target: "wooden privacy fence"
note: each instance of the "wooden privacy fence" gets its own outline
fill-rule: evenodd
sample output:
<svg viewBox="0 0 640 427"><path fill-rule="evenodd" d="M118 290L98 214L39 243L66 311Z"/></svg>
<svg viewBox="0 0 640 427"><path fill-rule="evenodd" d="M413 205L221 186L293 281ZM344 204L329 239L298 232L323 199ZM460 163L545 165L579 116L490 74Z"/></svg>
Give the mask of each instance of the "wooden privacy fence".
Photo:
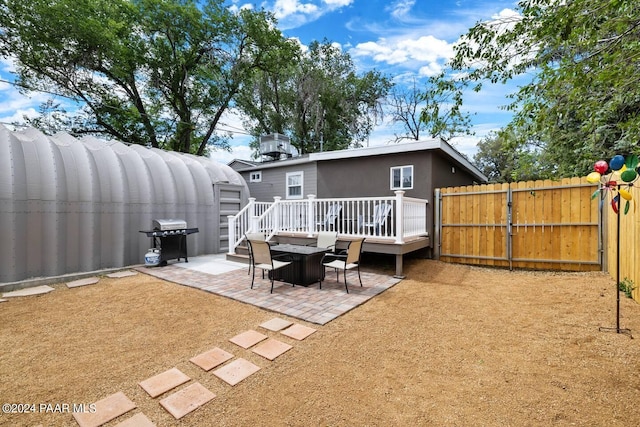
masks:
<svg viewBox="0 0 640 427"><path fill-rule="evenodd" d="M435 199L436 205L435 256L443 261L514 268L578 271L600 270L603 262L603 236L597 200L591 200L591 196L597 186L586 182L585 178L569 178L559 181L544 180L502 184L494 184L437 189Z"/></svg>
<svg viewBox="0 0 640 427"><path fill-rule="evenodd" d="M620 247L620 281L627 279L632 282L636 288L633 292L633 298L640 303L640 257L640 206L636 206L640 203L640 191L637 186L629 189L634 201L627 215L623 214L618 217L610 206L611 192L606 195L603 206L605 237L605 268L613 279L617 278L618 231L618 218L620 222L620 237L619 241Z"/></svg>

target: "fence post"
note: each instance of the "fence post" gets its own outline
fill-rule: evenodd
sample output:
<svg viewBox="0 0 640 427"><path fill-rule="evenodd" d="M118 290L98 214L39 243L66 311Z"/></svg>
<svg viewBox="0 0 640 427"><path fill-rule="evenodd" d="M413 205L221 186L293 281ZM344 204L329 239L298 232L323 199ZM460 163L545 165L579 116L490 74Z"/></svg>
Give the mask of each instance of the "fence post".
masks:
<svg viewBox="0 0 640 427"><path fill-rule="evenodd" d="M307 213L307 233L308 237L312 237L315 232L315 224L314 205L314 201L316 196L312 194L308 194Z"/></svg>
<svg viewBox="0 0 640 427"><path fill-rule="evenodd" d="M396 205L395 228L395 243L400 244L404 243L404 204L403 199L405 191L400 190L395 191L396 199Z"/></svg>
<svg viewBox="0 0 640 427"><path fill-rule="evenodd" d="M434 251L433 255L435 260L439 260L441 252L441 244L442 222L442 197L440 188L436 188L434 196L435 201L434 212L435 217L434 222L434 240L432 244L433 250Z"/></svg>
<svg viewBox="0 0 640 427"><path fill-rule="evenodd" d="M235 250L235 218L232 214L227 216L228 220L228 254L234 254Z"/></svg>

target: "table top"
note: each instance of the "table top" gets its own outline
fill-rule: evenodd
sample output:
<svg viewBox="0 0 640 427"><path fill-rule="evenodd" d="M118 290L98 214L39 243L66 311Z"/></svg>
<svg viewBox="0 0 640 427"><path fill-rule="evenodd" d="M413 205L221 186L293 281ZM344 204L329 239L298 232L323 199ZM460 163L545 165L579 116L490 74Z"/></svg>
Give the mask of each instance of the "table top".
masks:
<svg viewBox="0 0 640 427"><path fill-rule="evenodd" d="M296 254L303 255L310 255L320 253L325 253L331 250L330 249L324 248L320 248L312 246L297 245L289 244L279 244L277 245L271 246L271 250L275 252L279 252Z"/></svg>

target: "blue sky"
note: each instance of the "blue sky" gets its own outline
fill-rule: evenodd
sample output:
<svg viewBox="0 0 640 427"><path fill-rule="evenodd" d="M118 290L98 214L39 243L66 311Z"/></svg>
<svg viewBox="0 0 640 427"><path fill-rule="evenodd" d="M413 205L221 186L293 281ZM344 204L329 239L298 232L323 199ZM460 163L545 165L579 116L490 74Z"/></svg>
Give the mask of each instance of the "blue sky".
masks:
<svg viewBox="0 0 640 427"><path fill-rule="evenodd" d="M453 44L477 22L494 19L498 16L513 13L516 2L509 0L391 0L269 0L261 2L251 2L244 0L227 0L231 8L262 8L274 12L284 36L295 38L304 46L315 40L327 40L337 44L351 55L360 71L364 72L374 68L387 75L399 84L414 78L424 79L441 71L453 53ZM499 108L509 103L506 94L515 92L516 88L515 84L485 86L482 92L466 94L463 108L471 114L475 136L455 138L452 142L457 149L470 157L474 155L476 142L493 130L497 130L510 120L512 114ZM9 123L21 119L24 114L34 114L40 104L50 97L46 94L20 95L12 85L0 81L0 122ZM246 136L237 133L232 141L233 153L215 153L211 156L224 163L236 158L249 159L251 154ZM378 127L369 140L370 146L390 143L401 130L386 123ZM0 63L0 80L12 80L13 64L4 58ZM230 115L224 119L231 130L241 126L239 119Z"/></svg>

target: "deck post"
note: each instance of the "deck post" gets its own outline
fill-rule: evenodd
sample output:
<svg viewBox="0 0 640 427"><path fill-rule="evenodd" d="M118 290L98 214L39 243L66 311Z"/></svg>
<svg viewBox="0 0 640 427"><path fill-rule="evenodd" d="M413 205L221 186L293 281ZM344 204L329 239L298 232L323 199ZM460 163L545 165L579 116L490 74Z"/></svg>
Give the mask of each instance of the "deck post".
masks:
<svg viewBox="0 0 640 427"><path fill-rule="evenodd" d="M280 231L281 223L281 207L280 203L281 199L281 196L274 196L274 206L275 204L273 215L272 231L275 235L276 234Z"/></svg>
<svg viewBox="0 0 640 427"><path fill-rule="evenodd" d="M256 218L256 206L255 204L256 198L252 197L248 197L248 202L247 215L249 220L247 226L246 232L257 232L258 225L257 220L253 219Z"/></svg>
<svg viewBox="0 0 640 427"><path fill-rule="evenodd" d="M404 206L403 199L405 191L400 190L395 191L396 196L395 229L395 243L400 244L404 243L404 228L403 224L404 214L403 216Z"/></svg>
<svg viewBox="0 0 640 427"><path fill-rule="evenodd" d="M307 233L308 237L312 237L315 232L315 226L314 205L315 205L314 201L316 197L313 193L308 195L307 212Z"/></svg>
<svg viewBox="0 0 640 427"><path fill-rule="evenodd" d="M235 216L233 215L229 215L227 216L228 222L228 254L233 255L235 252Z"/></svg>

